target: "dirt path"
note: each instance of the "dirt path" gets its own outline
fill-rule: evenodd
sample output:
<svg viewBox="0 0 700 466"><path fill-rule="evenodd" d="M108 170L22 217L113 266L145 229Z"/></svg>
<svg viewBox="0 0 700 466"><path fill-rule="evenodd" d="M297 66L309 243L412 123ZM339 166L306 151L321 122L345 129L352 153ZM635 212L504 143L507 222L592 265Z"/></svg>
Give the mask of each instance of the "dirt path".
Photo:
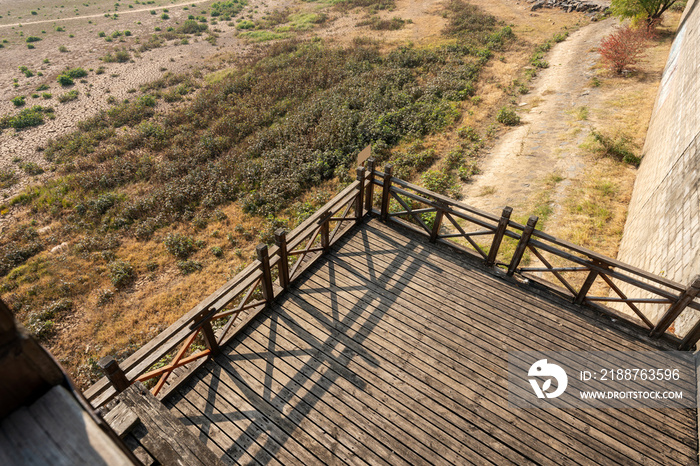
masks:
<svg viewBox="0 0 700 466"><path fill-rule="evenodd" d="M0 25L0 28L11 28L22 25L23 26L31 26L39 24L45 24L49 23L53 24L57 22L82 20L87 19L100 18L104 17L104 12L96 14L58 18L48 20L44 20L21 22ZM191 6L207 2L210 0L194 0L187 2L162 6L154 6L146 8L136 9L130 9L117 12L119 16L137 13L149 12L153 10L158 11L171 8L187 6Z"/></svg>
<svg viewBox="0 0 700 466"><path fill-rule="evenodd" d="M464 188L463 193L467 203L491 212L498 212L506 205L512 206L521 215L531 211L547 179L555 176L564 178L551 195L555 215L570 183L585 170L579 146L590 132L594 122L582 116L602 102L604 92L592 85L591 80L594 75L592 68L598 60L597 48L602 38L611 32L617 23L614 18L584 26L566 40L554 46L547 57L550 67L540 72L534 83L534 87L518 105L522 123L499 138L496 144L485 157L481 168L482 174Z"/></svg>

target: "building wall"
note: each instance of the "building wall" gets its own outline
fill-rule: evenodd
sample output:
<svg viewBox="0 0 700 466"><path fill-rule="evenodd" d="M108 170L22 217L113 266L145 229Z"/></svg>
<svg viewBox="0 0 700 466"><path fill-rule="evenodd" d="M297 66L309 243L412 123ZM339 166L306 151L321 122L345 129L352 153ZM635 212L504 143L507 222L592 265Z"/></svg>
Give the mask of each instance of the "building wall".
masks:
<svg viewBox="0 0 700 466"><path fill-rule="evenodd" d="M699 195L700 159L700 4L700 0L690 1L684 13L664 71L643 151L644 157L636 179L618 259L642 269L668 278L686 286L700 270L700 199ZM687 310L675 326L677 333L683 333L696 317ZM663 310L660 306L648 305L642 309L655 323Z"/></svg>

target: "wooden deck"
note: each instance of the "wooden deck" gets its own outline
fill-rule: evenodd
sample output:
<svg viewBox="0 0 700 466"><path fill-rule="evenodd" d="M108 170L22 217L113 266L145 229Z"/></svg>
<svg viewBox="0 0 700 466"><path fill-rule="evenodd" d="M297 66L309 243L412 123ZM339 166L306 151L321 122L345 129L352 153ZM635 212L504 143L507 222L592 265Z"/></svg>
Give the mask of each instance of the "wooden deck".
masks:
<svg viewBox="0 0 700 466"><path fill-rule="evenodd" d="M231 343L163 401L172 413L227 463L292 465L331 464L647 464L682 465L698 463L697 410L515 410L507 406L507 351L516 350L656 350L665 342L649 342L633 329L613 325L609 318L530 286L520 286L512 279L502 278L446 246L430 244L410 231L372 219L338 242L329 253L307 270L275 304L252 321Z"/></svg>

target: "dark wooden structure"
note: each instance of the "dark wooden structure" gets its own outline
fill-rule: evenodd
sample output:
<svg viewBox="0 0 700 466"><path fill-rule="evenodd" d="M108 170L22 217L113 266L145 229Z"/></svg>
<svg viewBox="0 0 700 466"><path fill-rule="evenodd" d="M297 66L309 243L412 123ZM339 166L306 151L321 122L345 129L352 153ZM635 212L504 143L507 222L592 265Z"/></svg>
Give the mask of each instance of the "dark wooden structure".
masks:
<svg viewBox="0 0 700 466"><path fill-rule="evenodd" d="M138 463L131 453L118 439L105 423L93 411L80 392L76 391L64 371L48 352L31 337L25 329L17 325L9 309L0 300L0 465L61 465L92 464L125 466Z"/></svg>
<svg viewBox="0 0 700 466"><path fill-rule="evenodd" d="M188 466L218 466L223 464L217 457L212 450L208 448L164 407L141 383L137 382L126 389L111 403L105 419L116 433L125 443L144 466L184 464Z"/></svg>
<svg viewBox="0 0 700 466"><path fill-rule="evenodd" d="M367 170L358 168L358 179L292 232L277 232L275 247L258 247L258 260L125 361L104 363L109 375L85 393L94 407L105 405L133 381L146 382L180 420L225 462L292 464L337 463L386 464L459 463L698 464L697 410L511 410L507 403L506 356L510 350L662 350L694 348L700 329L678 336L668 332L675 318L687 309L700 310L695 298L700 280L686 287L539 232L535 216L524 225L512 221L510 207L497 217L392 177L390 168L377 173L370 158ZM654 303L668 308L659 322L651 322L635 305L639 303ZM631 318L601 304L622 302L635 317ZM638 288L642 296L626 296L619 288L620 281ZM593 295L601 283L607 285L611 294ZM550 274L560 287L540 280L543 273Z"/></svg>

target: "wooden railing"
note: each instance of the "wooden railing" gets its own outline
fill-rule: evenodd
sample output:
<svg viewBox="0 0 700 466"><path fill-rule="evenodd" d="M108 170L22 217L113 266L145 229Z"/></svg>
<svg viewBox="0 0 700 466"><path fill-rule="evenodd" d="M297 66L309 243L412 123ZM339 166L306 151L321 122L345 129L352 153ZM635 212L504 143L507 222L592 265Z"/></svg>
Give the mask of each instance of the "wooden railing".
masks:
<svg viewBox="0 0 700 466"><path fill-rule="evenodd" d="M510 277L516 273L531 277L535 274L550 273L576 304L611 303L623 303L649 328L651 337L657 338L665 334L685 309L700 310L700 303L695 300L700 291L700 276L696 276L689 286L655 275L542 232L536 229L538 218L533 215L524 225L511 220L512 208L505 207L500 217L479 210L457 201L393 177L391 165L387 165L384 172L374 171L371 162L368 178L382 189L380 208L374 212L383 220L395 221L429 238L431 242L442 241L460 249L469 248L478 255L490 266L502 266ZM681 336L680 349L691 349L700 338L700 319L689 332ZM655 323L639 309L638 304L664 305L667 309ZM501 262L497 261L505 237L517 241L514 251ZM591 291L597 280L611 292L606 296L595 296ZM527 251L539 262L538 266L520 266ZM622 289L623 287L646 295L638 297L628 296ZM570 277L583 274L580 280Z"/></svg>
<svg viewBox="0 0 700 466"><path fill-rule="evenodd" d="M193 369L218 352L220 347L227 344L244 325L266 307L317 259L345 234L353 224L359 223L365 214L364 192L369 189L364 168L358 168L358 178L322 208L289 233L281 229L275 233L275 246L258 245L257 259L236 276L121 363L117 363L112 357L105 357L98 362L106 375L85 392L85 396L95 408L102 406L135 381L153 383L152 392L157 396L164 388L169 378L180 368Z"/></svg>
<svg viewBox="0 0 700 466"><path fill-rule="evenodd" d="M700 304L694 300L700 291L700 276L688 287L617 261L536 230L537 217L530 217L525 226L510 219L513 209L505 207L500 217L493 215L392 176L392 165L387 165L384 172L375 171L373 159L368 159L366 168L357 168L357 179L318 211L289 233L279 229L275 235L275 247L257 246L257 260L120 364L109 356L99 361L106 375L84 393L94 407L99 408L132 383L155 381L152 392L159 394L175 371L186 366L193 370L230 341L241 328L267 306L324 253L367 214L377 215L384 221L396 222L425 236L432 242L445 243L459 250L474 253L489 267L502 267L510 277L516 273L526 276L538 273L551 273L576 304L625 303L649 329L652 337L662 337L686 307L700 311ZM639 303L667 305L667 311L654 323L637 307ZM700 338L700 320L683 338L680 349L691 349ZM593 296L591 291L596 280L602 281L616 295L612 296ZM628 297L621 289L621 282L653 297ZM542 266L520 266L528 250ZM516 242L512 253L502 247L505 241ZM586 274L582 280L573 280L565 275ZM553 265L555 259L563 264ZM375 186L382 190L375 194Z"/></svg>

